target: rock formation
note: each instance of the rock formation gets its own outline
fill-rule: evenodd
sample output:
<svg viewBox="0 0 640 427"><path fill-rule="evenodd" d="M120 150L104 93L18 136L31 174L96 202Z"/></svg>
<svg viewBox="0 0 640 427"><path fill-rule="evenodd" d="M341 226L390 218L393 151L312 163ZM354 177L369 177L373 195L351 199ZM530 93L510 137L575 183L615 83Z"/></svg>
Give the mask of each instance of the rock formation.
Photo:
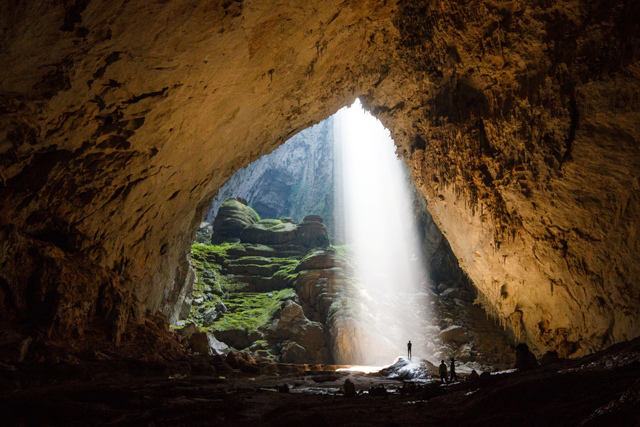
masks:
<svg viewBox="0 0 640 427"><path fill-rule="evenodd" d="M295 5L262 1L204 2L45 2L29 0L0 4L0 110L0 242L0 315L3 325L2 343L16 350L29 336L38 343L95 340L121 345L156 311L173 316L188 273L188 247L215 193L234 172L357 98L389 128L434 219L477 288L485 306L534 351L557 350L560 357L579 355L640 335L640 215L640 143L639 3L620 0L569 0L560 2L454 1L307 1Z"/></svg>
<svg viewBox="0 0 640 427"><path fill-rule="evenodd" d="M296 281L306 273L300 270L308 268L307 253L315 248L327 248L329 243L327 230L319 216L307 216L299 225L288 219L260 219L252 208L242 199L228 199L222 204L214 221L213 245L196 243L191 250L198 280L196 284L192 308L182 318L189 322L183 329L191 329L196 324L209 334L209 339L219 340L238 350L249 350L258 356L288 363L329 363L331 359L324 324L308 319L301 306L297 303L298 297L294 289Z"/></svg>
<svg viewBox="0 0 640 427"><path fill-rule="evenodd" d="M323 218L331 236L333 236L334 172L333 117L330 117L318 124L302 131L292 137L281 146L269 154L259 158L244 168L237 171L225 185L221 187L204 219L211 224L215 218L219 208L226 199L233 197L242 197L255 209L259 216L266 218L290 217L296 222L300 222L307 213L315 212Z"/></svg>
<svg viewBox="0 0 640 427"><path fill-rule="evenodd" d="M221 208L218 215L213 223L213 230L212 243L221 243L225 241L239 241L243 230L249 226L255 224L261 219L252 207L248 206L246 200L240 199L228 199Z"/></svg>

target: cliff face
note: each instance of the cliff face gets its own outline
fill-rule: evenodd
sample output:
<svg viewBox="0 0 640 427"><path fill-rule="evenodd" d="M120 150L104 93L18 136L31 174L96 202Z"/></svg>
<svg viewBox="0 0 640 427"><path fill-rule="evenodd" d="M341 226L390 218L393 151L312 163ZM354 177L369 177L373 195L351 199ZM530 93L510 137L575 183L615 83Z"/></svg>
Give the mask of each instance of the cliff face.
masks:
<svg viewBox="0 0 640 427"><path fill-rule="evenodd" d="M404 35L401 42L413 48L402 54L403 62L415 79L431 82L407 101L403 97L376 108L375 92L371 94L371 107L394 131L394 136L412 169L417 185L430 202L429 209L488 306L520 340L531 342L537 350L557 349L561 355L578 355L639 334L640 328L635 307L639 295L638 232L640 146L638 142L638 40L636 35L638 4L557 2L552 6L539 2L529 5L484 3L473 15L456 3L440 3L425 20L415 17L420 5L403 3L395 22ZM388 78L386 94L401 90ZM396 111L388 108L393 105L403 106ZM443 13L452 20L440 20Z"/></svg>
<svg viewBox="0 0 640 427"><path fill-rule="evenodd" d="M334 174L333 121L331 117L318 124L300 132L270 154L261 157L244 168L237 171L219 191L205 217L206 221L212 223L220 206L228 197L243 197L256 211L263 218L291 217L294 221L299 222L307 215L316 214L323 217L331 235L333 235Z"/></svg>
<svg viewBox="0 0 640 427"><path fill-rule="evenodd" d="M358 97L389 128L435 220L490 309L535 349L559 349L563 355L578 355L639 334L640 122L639 6L637 2L570 0L561 2L425 1L378 2L374 1L281 3L248 1L195 3L181 0L151 3L147 1L51 3L32 0L0 4L0 57L6 66L0 70L0 206L0 303L5 343L29 335L43 341L71 337L77 340L89 329L118 343L147 312L171 314L189 269L186 256L196 229L217 190L237 170Z"/></svg>

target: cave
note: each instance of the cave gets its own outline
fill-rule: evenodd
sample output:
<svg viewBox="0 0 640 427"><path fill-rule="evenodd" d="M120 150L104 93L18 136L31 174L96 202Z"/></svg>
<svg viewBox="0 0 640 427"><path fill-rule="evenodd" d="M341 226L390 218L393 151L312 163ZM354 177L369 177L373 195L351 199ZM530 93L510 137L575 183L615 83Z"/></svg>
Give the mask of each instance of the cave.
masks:
<svg viewBox="0 0 640 427"><path fill-rule="evenodd" d="M353 411L380 424L428 418L441 425L484 425L497 421L536 425L518 405L519 399L540 395L538 416L547 424L624 425L637 423L640 305L640 67L639 60L640 8L636 2L614 0L547 2L418 0L275 3L258 0L124 2L27 0L0 4L0 130L0 242L0 368L2 417L17 425L112 423L180 425L213 418L231 425L253 421L281 425L300 421L326 425L355 422ZM340 400L334 412L322 398L301 402L293 393L267 394L242 382L219 377L209 359L192 354L170 328L189 284L191 243L218 190L239 170L358 99L388 130L431 217L478 296L477 302L517 344L526 344L532 357L553 354L562 361L530 371L481 378L446 387L407 385L399 398L407 411L371 396ZM178 398L191 409L188 417L171 405ZM206 404L197 398L209 393L224 397ZM152 410L141 399L150 393L159 408ZM456 415L442 407L462 403L464 407ZM503 407L491 402L495 393L504 398ZM152 377L160 387L145 388ZM117 385L109 377L128 379Z"/></svg>

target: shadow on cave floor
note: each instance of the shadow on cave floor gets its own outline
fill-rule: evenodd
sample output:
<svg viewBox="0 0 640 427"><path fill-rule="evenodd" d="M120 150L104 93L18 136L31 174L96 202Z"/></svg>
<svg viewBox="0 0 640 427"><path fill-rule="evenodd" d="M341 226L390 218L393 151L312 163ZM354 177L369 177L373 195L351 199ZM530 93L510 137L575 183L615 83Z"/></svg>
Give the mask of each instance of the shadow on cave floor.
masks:
<svg viewBox="0 0 640 427"><path fill-rule="evenodd" d="M410 386L401 381L391 381L376 375L325 371L310 371L306 365L280 365L278 373L254 375L236 370L224 376L214 376L206 372L221 361L213 357L193 357L170 363L145 363L137 361L112 361L47 364L0 365L0 416L5 426L56 425L72 426L97 425L119 426L124 425L184 426L189 425L308 425L312 426L353 425L427 425L454 426L515 425L535 426L544 425L625 426L640 425L640 338L583 358L559 362L530 371L495 374L474 380L464 377L460 383L444 386L437 383ZM361 394L345 398L340 389L347 377L353 380ZM323 388L323 394L295 393L297 388ZM368 393L370 387L384 385L386 393Z"/></svg>

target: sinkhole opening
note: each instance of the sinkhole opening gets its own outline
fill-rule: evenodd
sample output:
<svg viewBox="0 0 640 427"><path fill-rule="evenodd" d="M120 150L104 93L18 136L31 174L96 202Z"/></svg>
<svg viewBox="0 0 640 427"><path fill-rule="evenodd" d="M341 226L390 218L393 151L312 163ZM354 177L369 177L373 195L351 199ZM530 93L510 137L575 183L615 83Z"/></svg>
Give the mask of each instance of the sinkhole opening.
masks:
<svg viewBox="0 0 640 427"><path fill-rule="evenodd" d="M242 351L254 358L280 363L358 366L366 371L393 364L414 375L424 375L445 359L455 358L461 364L460 371L503 369L513 366L513 347L500 326L495 324L474 301L478 294L460 267L445 238L429 214L424 197L417 191L404 162L398 156L389 131L357 101L320 123L297 134L279 148L235 173L220 189L197 232L191 251L193 278L173 324L181 330L194 351L223 354L232 351Z"/></svg>

